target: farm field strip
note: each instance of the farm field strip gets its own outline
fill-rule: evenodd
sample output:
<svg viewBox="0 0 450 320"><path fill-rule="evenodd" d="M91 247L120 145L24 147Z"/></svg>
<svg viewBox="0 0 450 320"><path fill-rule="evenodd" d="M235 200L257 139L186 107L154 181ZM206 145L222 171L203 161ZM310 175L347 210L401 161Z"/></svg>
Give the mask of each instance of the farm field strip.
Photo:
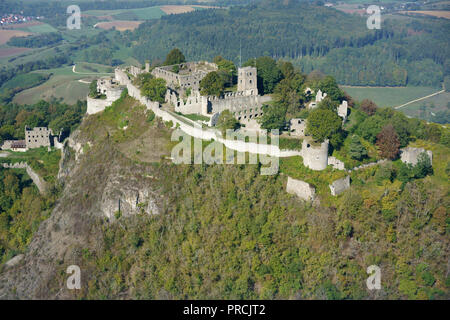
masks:
<svg viewBox="0 0 450 320"><path fill-rule="evenodd" d="M439 89L428 87L364 87L342 86L340 87L355 99L360 101L364 99L369 99L376 103L379 107L395 107L434 93Z"/></svg>

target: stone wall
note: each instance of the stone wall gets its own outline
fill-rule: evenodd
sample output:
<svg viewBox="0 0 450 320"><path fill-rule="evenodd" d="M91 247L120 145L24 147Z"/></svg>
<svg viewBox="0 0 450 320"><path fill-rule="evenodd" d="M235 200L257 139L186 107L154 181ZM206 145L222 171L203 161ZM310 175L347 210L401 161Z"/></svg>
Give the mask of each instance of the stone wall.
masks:
<svg viewBox="0 0 450 320"><path fill-rule="evenodd" d="M302 147L301 154L303 158L303 162L305 166L313 170L325 170L328 164L328 147L329 143L328 140L322 143L318 146L313 145L308 139L304 139L302 143Z"/></svg>
<svg viewBox="0 0 450 320"><path fill-rule="evenodd" d="M38 148L42 146L50 146L51 140L50 142L50 137L52 134L52 130L46 127L36 127L32 129L30 129L26 127L25 130L25 139L27 148Z"/></svg>
<svg viewBox="0 0 450 320"><path fill-rule="evenodd" d="M338 107L337 112L339 116L343 119L343 121L344 123L347 119L348 109L348 105L347 101L344 100Z"/></svg>
<svg viewBox="0 0 450 320"><path fill-rule="evenodd" d="M28 174L37 187L40 193L42 194L46 193L46 192L48 188L47 184L30 166L25 162L20 162L18 163L4 163L1 165L5 168L18 169L26 169L27 174Z"/></svg>
<svg viewBox="0 0 450 320"><path fill-rule="evenodd" d="M182 121L173 114L167 111L161 109L159 103L151 101L145 97L141 96L140 90L135 87L123 71L116 69L116 75L118 75L118 80L122 78L121 84L126 85L128 89L128 94L140 102L149 109L153 111L156 116L160 117L164 121L172 121L175 127L177 124L181 130L190 136L204 140L214 140L223 143L227 148L241 152L246 152L269 155L269 156L286 157L302 155L299 151L282 151L276 146L252 143L247 143L244 141L239 141L235 140L233 141L224 139L219 135L217 130L211 129L204 129L192 126L183 121Z"/></svg>
<svg viewBox="0 0 450 320"><path fill-rule="evenodd" d="M87 111L86 113L90 115L93 114L103 111L105 108L112 105L112 102L105 99L95 99L88 97L87 98Z"/></svg>
<svg viewBox="0 0 450 320"><path fill-rule="evenodd" d="M306 126L306 121L305 119L295 118L290 120L289 125L290 131L290 135L294 136L303 137L305 136Z"/></svg>
<svg viewBox="0 0 450 320"><path fill-rule="evenodd" d="M400 153L402 162L414 165L416 165L418 161L419 155L425 151L430 159L431 164L432 162L432 151L421 148L406 147L406 148L401 149Z"/></svg>
<svg viewBox="0 0 450 320"><path fill-rule="evenodd" d="M176 65L158 67L152 70L152 74L156 77L166 80L167 85L172 89L180 89L185 90L189 88L195 90L199 90L200 86L200 82L210 71L214 71L218 69L214 63L210 63L205 61L200 61L198 62L188 62ZM180 72L176 73L172 71L175 66L178 66Z"/></svg>
<svg viewBox="0 0 450 320"><path fill-rule="evenodd" d="M306 182L288 177L287 186L286 185L286 190L288 193L297 195L300 198L304 200L314 200L315 196L315 188Z"/></svg>
<svg viewBox="0 0 450 320"><path fill-rule="evenodd" d="M350 176L347 176L347 177L340 179L336 180L331 184L329 185L331 193L334 196L338 195L346 190L350 188Z"/></svg>
<svg viewBox="0 0 450 320"><path fill-rule="evenodd" d="M334 157L328 157L328 165L331 165L334 169L341 170L345 170L345 163L340 160Z"/></svg>

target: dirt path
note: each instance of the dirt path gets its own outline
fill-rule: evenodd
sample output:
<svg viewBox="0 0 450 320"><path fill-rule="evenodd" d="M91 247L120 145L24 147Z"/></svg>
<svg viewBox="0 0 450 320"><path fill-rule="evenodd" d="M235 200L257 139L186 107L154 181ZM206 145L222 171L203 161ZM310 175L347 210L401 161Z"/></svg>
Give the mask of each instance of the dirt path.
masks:
<svg viewBox="0 0 450 320"><path fill-rule="evenodd" d="M423 100L428 98L445 92L445 90L442 90L435 93L419 98L408 102L399 106L396 106L395 109L398 109L415 102Z"/></svg>

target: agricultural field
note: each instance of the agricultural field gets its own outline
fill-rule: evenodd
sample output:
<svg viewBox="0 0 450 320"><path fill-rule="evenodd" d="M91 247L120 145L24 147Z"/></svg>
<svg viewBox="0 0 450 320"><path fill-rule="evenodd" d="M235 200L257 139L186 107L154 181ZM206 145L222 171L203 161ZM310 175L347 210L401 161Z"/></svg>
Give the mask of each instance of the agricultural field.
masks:
<svg viewBox="0 0 450 320"><path fill-rule="evenodd" d="M184 13L210 8L215 8L208 6L203 6L195 5L197 6L181 5L167 5L163 6L157 6L144 8L132 9L104 10L90 10L82 13L85 17L95 17L98 19L110 21L142 21L154 19L158 19L165 15L172 14L179 14Z"/></svg>
<svg viewBox="0 0 450 320"><path fill-rule="evenodd" d="M104 19L107 18L111 20L145 20L158 19L167 13L163 12L159 7L149 7L147 8L130 9L108 10L92 10L84 12L83 15L87 16L91 16Z"/></svg>
<svg viewBox="0 0 450 320"><path fill-rule="evenodd" d="M442 89L426 87L364 87L342 86L340 87L355 99L359 101L365 99L369 99L376 103L380 107L395 107L416 99L423 97L442 90Z"/></svg>
<svg viewBox="0 0 450 320"><path fill-rule="evenodd" d="M438 11L440 10L433 11L429 10L431 11L424 10L424 11L417 10L419 11L400 11L400 13L410 15L422 15L431 16L435 17L440 18L450 19L450 11Z"/></svg>
<svg viewBox="0 0 450 320"><path fill-rule="evenodd" d="M109 21L97 23L95 26L96 27L107 30L114 28L119 31L132 30L136 29L142 22L140 21L122 21L116 20L118 21Z"/></svg>
<svg viewBox="0 0 450 320"><path fill-rule="evenodd" d="M450 98L450 92L444 92L432 97L430 97L420 101L412 103L406 106L399 109L409 116L427 120L432 121L441 122L443 119L436 119L436 117L440 117L439 112L445 111L450 112L449 108Z"/></svg>
<svg viewBox="0 0 450 320"><path fill-rule="evenodd" d="M52 74L49 80L40 85L23 91L19 93L14 97L13 102L20 104L32 104L37 102L40 100L63 99L63 101L69 104L73 104L78 100L83 100L85 99L89 89L89 83L100 76L108 75L105 73L95 73L88 69L93 69L101 71L110 70L110 67L96 64L81 63L79 71L78 70L78 64L77 64L76 73L73 72L73 66L69 66L55 69L34 71L34 73Z"/></svg>
<svg viewBox="0 0 450 320"><path fill-rule="evenodd" d="M1 30L0 31L0 45L6 44L12 37L24 37L30 35L32 34L30 32L26 32L22 30L14 29L11 30L3 29Z"/></svg>
<svg viewBox="0 0 450 320"><path fill-rule="evenodd" d="M42 23L38 24L36 24L25 26L20 27L16 28L16 30L20 30L32 33L46 33L55 32L58 30L48 24Z"/></svg>
<svg viewBox="0 0 450 320"><path fill-rule="evenodd" d="M22 53L31 50L28 48L8 47L2 47L4 48L0 48L0 58L10 57L21 54Z"/></svg>

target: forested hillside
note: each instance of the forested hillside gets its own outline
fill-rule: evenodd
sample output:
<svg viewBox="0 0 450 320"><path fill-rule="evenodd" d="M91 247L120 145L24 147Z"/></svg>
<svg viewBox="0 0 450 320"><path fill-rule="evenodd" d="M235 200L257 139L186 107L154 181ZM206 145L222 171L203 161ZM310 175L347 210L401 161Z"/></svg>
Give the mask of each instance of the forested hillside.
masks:
<svg viewBox="0 0 450 320"><path fill-rule="evenodd" d="M315 68L334 76L339 83L355 85L375 85L390 86L419 85L439 87L450 67L448 33L450 22L445 20L405 19L386 19L381 30L367 30L365 18L350 15L329 8L290 1L287 5L269 1L261 1L260 3L242 7L232 7L227 10L203 10L182 15L164 16L160 21L150 21L141 25L130 38L139 42L132 51L139 60L162 58L171 47L178 47L185 53L189 60L210 59L219 54L238 63L241 45L243 60L262 55L269 55L273 57L293 59L306 73Z"/></svg>
<svg viewBox="0 0 450 320"><path fill-rule="evenodd" d="M170 129L158 118L149 118L135 100L125 95L104 113L85 118L78 131L72 138L83 146L82 154L69 149L68 175L64 175L64 188L49 219L42 223L31 243L20 268L6 270L0 274L0 294L10 298L145 299L308 299L448 299L450 280L447 274L449 221L446 211L448 207L448 168L445 163L448 147L428 140L415 141L433 151L434 173L425 177L401 182L395 163L352 172L352 187L339 197L331 197L328 190L313 204L301 201L285 192L287 175L261 176L258 165L175 165L161 156L170 153ZM126 202L126 194L135 195L138 189L148 191L149 198L140 198L137 207L142 211L130 216L117 209L118 198ZM374 293L366 289L366 268L374 263L382 269L382 290ZM80 265L83 277L81 290L65 290L67 265ZM108 210L114 212L109 219L104 216L105 199L111 199L113 205ZM150 203L158 207L159 214L144 213ZM13 230L15 224L4 224L4 235ZM127 130L122 130L120 124L127 119ZM151 143L151 148L144 148L146 141ZM12 184L9 177L4 186ZM130 145L139 147L130 151Z"/></svg>

